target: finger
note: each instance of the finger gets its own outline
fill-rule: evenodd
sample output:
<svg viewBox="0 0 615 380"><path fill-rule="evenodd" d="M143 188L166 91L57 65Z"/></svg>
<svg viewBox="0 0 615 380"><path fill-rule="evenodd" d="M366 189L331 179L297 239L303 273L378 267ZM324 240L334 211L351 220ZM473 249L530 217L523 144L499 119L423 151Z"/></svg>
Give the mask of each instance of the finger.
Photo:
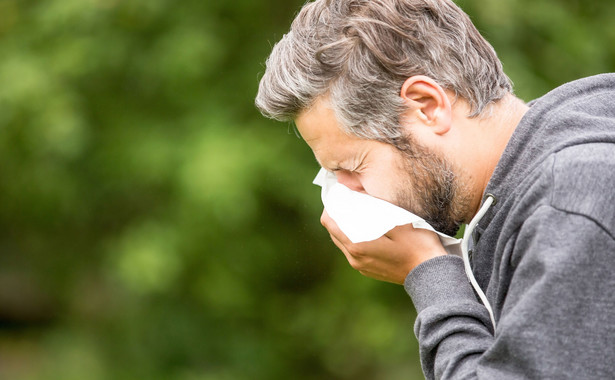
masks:
<svg viewBox="0 0 615 380"><path fill-rule="evenodd" d="M390 239L383 237L375 241L371 241L354 244L355 243L344 244L332 234L329 234L333 242L344 255L349 265L354 269L358 271L361 275L381 281L391 282L397 284L402 284L407 273L393 275L388 268L388 265L378 265L378 260L374 261L373 259L381 256L377 253L381 250L386 251L392 242ZM371 254L366 255L362 252L371 252ZM386 261L392 260L389 257Z"/></svg>
<svg viewBox="0 0 615 380"><path fill-rule="evenodd" d="M361 253L369 249L372 242L368 242L354 243L347 237L334 220L330 217L326 211L323 211L321 218L321 222L328 231L333 242L345 255L351 265L356 269L356 265L360 262Z"/></svg>
<svg viewBox="0 0 615 380"><path fill-rule="evenodd" d="M350 240L343 232L339 227L335 221L331 218L324 209L321 218L321 224L325 227L332 237L334 236L340 244L346 245L353 244Z"/></svg>
<svg viewBox="0 0 615 380"><path fill-rule="evenodd" d="M346 259L349 263L353 267L354 259L353 257L348 250L334 235L330 234L331 239L333 242L337 247L344 255Z"/></svg>
<svg viewBox="0 0 615 380"><path fill-rule="evenodd" d="M376 240L357 243L352 243L348 237L343 233L335 221L334 221L324 209L321 219L321 224L329 231L331 239L344 255L351 267L363 275L378 280L396 283L401 283L397 276L392 276L386 265L382 268L378 264L381 253L392 251L394 242L388 237L383 236ZM384 257L386 263L392 261L397 261L398 257L396 255L392 257ZM413 229L410 225L409 229Z"/></svg>
<svg viewBox="0 0 615 380"><path fill-rule="evenodd" d="M328 231L333 242L344 255L351 267L358 270L361 266L361 259L360 255L357 255L357 248L358 244L352 243L348 237L343 233L335 221L324 211L321 217L321 222ZM362 245L366 243L358 243Z"/></svg>
<svg viewBox="0 0 615 380"><path fill-rule="evenodd" d="M346 242L347 238L339 228L336 223L328 214L324 209L320 219L321 223L329 233L331 239L334 243L344 254L348 259L349 255L345 246L342 242L342 238Z"/></svg>
<svg viewBox="0 0 615 380"><path fill-rule="evenodd" d="M395 237L405 234L412 233L413 231L417 231L420 229L414 228L414 227L411 223L403 225L397 226L386 232L386 233L383 235L392 240L395 240Z"/></svg>
<svg viewBox="0 0 615 380"><path fill-rule="evenodd" d="M382 247L383 241L390 241L391 239L385 235L377 239L358 243L353 243L347 236L339 227L335 221L331 218L324 209L321 218L321 224L327 229L331 236L336 238L337 242L342 245L348 249L351 247L362 247L362 250L369 250L373 247ZM411 224L409 228L412 228Z"/></svg>
<svg viewBox="0 0 615 380"><path fill-rule="evenodd" d="M434 231L422 228L414 228L411 223L407 225L399 226L387 232L386 237L392 241L396 241L401 242L405 240L404 236L408 237L412 235L412 245L416 250L421 251L431 250L436 251L440 251L444 249L438 235Z"/></svg>

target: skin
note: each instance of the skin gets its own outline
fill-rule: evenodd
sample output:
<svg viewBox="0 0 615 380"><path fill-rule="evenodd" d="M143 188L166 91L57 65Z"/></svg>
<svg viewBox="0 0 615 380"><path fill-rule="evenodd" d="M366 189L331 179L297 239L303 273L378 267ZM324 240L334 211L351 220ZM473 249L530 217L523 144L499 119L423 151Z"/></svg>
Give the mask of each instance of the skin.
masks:
<svg viewBox="0 0 615 380"><path fill-rule="evenodd" d="M425 151L447 164L454 175L453 181L457 190L449 217L467 224L478 210L486 186L511 135L528 108L523 102L511 95L492 105L488 117L468 118L471 109L463 99L457 99L427 76L414 76L407 79L402 86L400 96L409 110L401 117L402 128ZM428 172L442 169L431 164L412 167L413 161L393 146L379 141L362 139L343 132L326 97L317 98L313 105L299 114L294 123L322 167L335 173L339 182L356 191L363 192L403 207L429 220L425 198L430 192L429 181L419 181L421 170ZM435 233L421 229L414 229L410 225L397 227L377 240L355 244L351 243L324 210L321 220L337 247L341 250L352 267L364 275L384 281L402 284L408 273L421 263L446 253Z"/></svg>

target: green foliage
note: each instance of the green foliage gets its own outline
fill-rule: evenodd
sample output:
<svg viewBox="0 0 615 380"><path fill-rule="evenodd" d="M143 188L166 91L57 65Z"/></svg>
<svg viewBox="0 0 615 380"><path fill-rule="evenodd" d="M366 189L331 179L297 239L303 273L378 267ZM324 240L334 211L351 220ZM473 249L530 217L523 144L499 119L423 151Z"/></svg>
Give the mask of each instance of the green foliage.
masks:
<svg viewBox="0 0 615 380"><path fill-rule="evenodd" d="M258 379L421 379L411 302L400 287L369 280L352 271L318 223L321 210L318 188L309 184L318 167L306 145L296 137L292 127L263 119L252 106L260 74L272 44L283 35L303 1L92 0L0 1L0 377L15 379L163 379L192 380ZM497 50L521 97L529 100L566 81L615 68L615 30L611 27L615 4L593 0L467 0L459 1Z"/></svg>

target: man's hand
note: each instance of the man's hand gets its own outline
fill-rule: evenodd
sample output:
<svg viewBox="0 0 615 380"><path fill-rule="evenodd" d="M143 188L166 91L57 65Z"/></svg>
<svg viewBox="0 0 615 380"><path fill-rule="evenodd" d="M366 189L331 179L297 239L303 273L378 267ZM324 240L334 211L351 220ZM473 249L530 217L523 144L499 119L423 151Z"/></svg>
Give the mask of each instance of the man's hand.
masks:
<svg viewBox="0 0 615 380"><path fill-rule="evenodd" d="M324 210L321 219L321 223L328 231L334 243L343 252L351 266L365 276L380 280L399 284L403 284L409 272L423 262L446 253L437 235L431 231L413 228L412 225L398 226L377 240L353 244Z"/></svg>

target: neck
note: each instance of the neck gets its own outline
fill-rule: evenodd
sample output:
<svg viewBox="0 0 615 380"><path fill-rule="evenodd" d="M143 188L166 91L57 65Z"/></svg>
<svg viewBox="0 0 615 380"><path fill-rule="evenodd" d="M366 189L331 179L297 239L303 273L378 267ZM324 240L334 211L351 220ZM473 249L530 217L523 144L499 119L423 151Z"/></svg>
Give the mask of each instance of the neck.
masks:
<svg viewBox="0 0 615 380"><path fill-rule="evenodd" d="M485 117L473 119L465 119L468 123L467 133L464 133L466 139L462 139L465 148L461 150L464 156L459 159L469 169L468 173L470 177L471 205L468 216L470 220L478 210L486 188L491 177L512 135L520 121L529 108L525 103L510 93L498 102L487 109Z"/></svg>

